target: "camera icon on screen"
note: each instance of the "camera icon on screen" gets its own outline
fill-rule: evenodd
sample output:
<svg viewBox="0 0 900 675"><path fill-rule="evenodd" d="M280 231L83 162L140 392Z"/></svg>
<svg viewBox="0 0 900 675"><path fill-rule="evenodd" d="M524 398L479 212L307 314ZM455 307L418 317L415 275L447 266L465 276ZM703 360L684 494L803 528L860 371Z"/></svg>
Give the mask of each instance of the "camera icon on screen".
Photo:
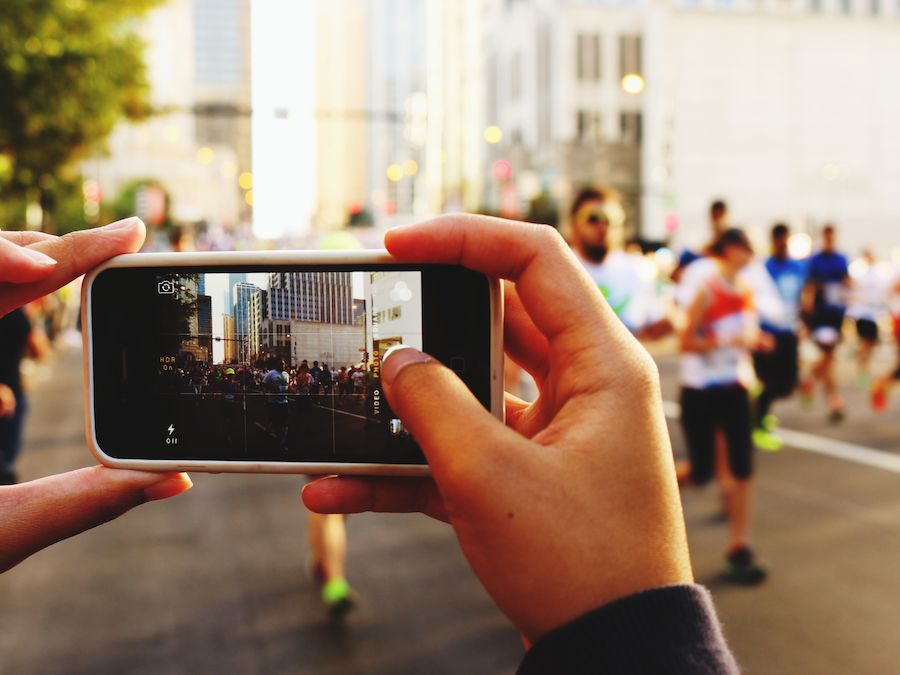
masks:
<svg viewBox="0 0 900 675"><path fill-rule="evenodd" d="M158 282L157 286L158 294L163 295L171 295L175 293L175 285L173 281L169 280L164 280Z"/></svg>

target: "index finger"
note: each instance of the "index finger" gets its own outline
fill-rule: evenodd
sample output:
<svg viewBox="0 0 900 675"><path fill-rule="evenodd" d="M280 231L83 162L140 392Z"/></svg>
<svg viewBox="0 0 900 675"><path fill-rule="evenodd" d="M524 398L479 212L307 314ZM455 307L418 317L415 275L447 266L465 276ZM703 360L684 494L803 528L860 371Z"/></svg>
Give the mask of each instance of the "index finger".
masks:
<svg viewBox="0 0 900 675"><path fill-rule="evenodd" d="M142 221L137 218L128 218L100 228L74 232L61 237L53 237L32 243L27 247L49 256L58 262L51 274L39 281L24 283L0 282L0 316L30 301L60 288L95 266L116 255L133 252L139 249L144 239L145 230Z"/></svg>
<svg viewBox="0 0 900 675"><path fill-rule="evenodd" d="M459 214L442 216L418 224L396 227L385 234L385 244L390 253L399 260L412 262L457 264L492 276L514 281L523 305L539 330L551 341L566 335L568 347L577 349L607 337L621 338L625 331L560 235L550 226L525 223L478 215Z"/></svg>

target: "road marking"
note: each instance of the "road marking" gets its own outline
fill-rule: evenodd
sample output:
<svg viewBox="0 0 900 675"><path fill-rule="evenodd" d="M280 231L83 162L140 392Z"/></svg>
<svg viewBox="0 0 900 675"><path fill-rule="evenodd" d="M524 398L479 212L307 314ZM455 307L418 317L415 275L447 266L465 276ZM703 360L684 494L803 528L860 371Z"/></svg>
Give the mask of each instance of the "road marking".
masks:
<svg viewBox="0 0 900 675"><path fill-rule="evenodd" d="M896 473L900 473L900 456L888 452L812 434L783 428L778 431L779 435L787 445L799 449L855 463ZM679 419L681 410L677 402L663 401L664 414L671 419Z"/></svg>

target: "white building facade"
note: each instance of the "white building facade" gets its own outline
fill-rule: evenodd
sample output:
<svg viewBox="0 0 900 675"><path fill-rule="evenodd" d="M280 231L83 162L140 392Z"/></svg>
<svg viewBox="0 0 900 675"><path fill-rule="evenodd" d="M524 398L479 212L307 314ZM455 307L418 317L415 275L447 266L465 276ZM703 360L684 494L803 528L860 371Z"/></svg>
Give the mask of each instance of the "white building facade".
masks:
<svg viewBox="0 0 900 675"><path fill-rule="evenodd" d="M900 201L894 196L900 175L900 88L892 84L892 64L900 64L900 3L883 0L733 0L594 2L587 0L514 0L485 3L484 63L487 101L486 122L497 124L505 135L494 156L512 159L514 182L523 171L537 173L542 189L549 190L564 207L579 186L595 180L623 188L633 199L632 227L647 239L673 238L680 244L696 246L708 237L706 211L713 198L728 200L734 222L760 234L778 219L810 232L828 220L840 226L842 243L851 252L866 244L900 244ZM628 93L622 83L626 74L639 74L641 87Z"/></svg>

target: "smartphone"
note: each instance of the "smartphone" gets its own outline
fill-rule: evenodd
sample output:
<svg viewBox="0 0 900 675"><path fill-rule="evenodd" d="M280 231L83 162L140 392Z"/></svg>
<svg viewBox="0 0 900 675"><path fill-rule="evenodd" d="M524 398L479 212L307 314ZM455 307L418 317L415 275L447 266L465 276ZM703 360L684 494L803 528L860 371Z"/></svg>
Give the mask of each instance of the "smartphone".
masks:
<svg viewBox="0 0 900 675"><path fill-rule="evenodd" d="M113 467L163 471L266 472L329 474L428 475L428 466L419 446L392 409L381 387L381 361L387 349L400 343L424 350L454 370L487 410L503 419L502 289L498 281L459 266L399 263L384 251L278 251L122 255L89 272L81 288L86 394L86 434L90 449L101 463Z"/></svg>

